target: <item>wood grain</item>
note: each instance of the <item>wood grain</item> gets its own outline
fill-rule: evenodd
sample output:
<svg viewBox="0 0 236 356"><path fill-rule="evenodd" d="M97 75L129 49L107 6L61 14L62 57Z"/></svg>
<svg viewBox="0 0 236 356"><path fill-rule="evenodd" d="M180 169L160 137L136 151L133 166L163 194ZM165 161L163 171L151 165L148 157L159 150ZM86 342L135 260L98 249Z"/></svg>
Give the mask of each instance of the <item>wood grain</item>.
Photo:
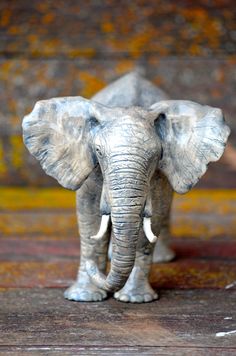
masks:
<svg viewBox="0 0 236 356"><path fill-rule="evenodd" d="M8 237L0 240L0 259L7 261L21 261L34 259L34 261L47 261L48 259L59 260L73 260L78 257L80 250L80 243L78 237L74 238L67 237L49 236L28 237L24 237L20 239L17 237ZM193 238L173 239L171 245L176 252L178 259L184 259L188 258L197 259L233 259L236 255L236 242L224 236L222 238L204 241Z"/></svg>
<svg viewBox="0 0 236 356"><path fill-rule="evenodd" d="M43 351L43 346L56 351L56 347L70 351L84 348L84 353L103 351L107 347L107 351L128 353L130 347L133 352L139 352L158 354L158 350L170 348L168 352L175 349L181 351L199 350L224 352L235 350L235 336L221 338L216 337L217 332L235 330L235 291L168 291L162 292L160 300L149 304L135 305L123 303L110 299L102 303L76 303L65 301L60 290L54 289L12 290L1 292L0 344L2 348L10 344L12 349L18 347L30 350L30 347ZM214 301L214 308L211 306ZM68 350L69 346L73 350Z"/></svg>
<svg viewBox="0 0 236 356"><path fill-rule="evenodd" d="M14 354L14 356L37 355L64 355L62 356L80 355L84 356L91 355L113 355L117 356L140 355L166 355L187 356L191 353L194 356L228 356L235 355L235 347L198 347L184 346L170 347L156 346L152 347L144 346L100 346L91 347L89 346L58 346L50 345L42 346L34 345L32 346L0 346L0 355L10 355Z"/></svg>

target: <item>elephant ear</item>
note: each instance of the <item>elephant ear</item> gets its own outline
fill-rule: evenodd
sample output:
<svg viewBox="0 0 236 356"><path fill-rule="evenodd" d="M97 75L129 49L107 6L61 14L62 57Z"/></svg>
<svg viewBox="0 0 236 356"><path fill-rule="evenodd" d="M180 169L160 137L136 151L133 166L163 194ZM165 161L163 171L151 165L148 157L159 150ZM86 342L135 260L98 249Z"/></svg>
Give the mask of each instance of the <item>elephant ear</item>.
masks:
<svg viewBox="0 0 236 356"><path fill-rule="evenodd" d="M155 125L157 133L161 141L163 151L162 156L159 162L159 167L167 177L174 190L179 193L183 194L190 190L198 181L205 172L209 163L219 160L223 153L230 131L224 120L221 110L207 106L203 106L193 102L187 101L163 101L153 105L150 110L156 112L158 117L155 121Z"/></svg>
<svg viewBox="0 0 236 356"><path fill-rule="evenodd" d="M83 182L94 168L96 164L96 160L94 155L90 146L90 138L96 119L96 105L87 100L80 97L68 97L66 98L54 98L37 102L32 112L23 119L23 136L24 142L31 154L36 157L47 174L55 178L63 187L74 190L78 189Z"/></svg>

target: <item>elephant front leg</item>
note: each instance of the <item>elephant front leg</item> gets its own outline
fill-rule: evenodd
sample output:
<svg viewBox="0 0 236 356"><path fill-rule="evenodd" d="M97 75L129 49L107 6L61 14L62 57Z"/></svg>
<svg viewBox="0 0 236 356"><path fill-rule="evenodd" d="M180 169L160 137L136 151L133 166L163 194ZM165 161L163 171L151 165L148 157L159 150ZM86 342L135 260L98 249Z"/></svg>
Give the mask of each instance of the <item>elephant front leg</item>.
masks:
<svg viewBox="0 0 236 356"><path fill-rule="evenodd" d="M142 234L137 248L135 264L131 273L124 287L120 290L114 294L115 299L124 302L141 303L146 302L150 302L154 300L158 299L158 294L154 291L149 282L149 276L153 253L154 245L149 242L146 237Z"/></svg>
<svg viewBox="0 0 236 356"><path fill-rule="evenodd" d="M85 264L88 259L92 259L97 261L97 265L101 271L104 271L106 267L106 262L107 240L108 236L105 236L103 241L100 241L98 247L98 243L90 242L91 238L81 237L81 249L80 266L79 268L76 282L74 283L65 291L64 296L67 299L75 301L86 301L84 302L100 301L104 300L107 296L107 292L99 288L92 283L86 271Z"/></svg>
<svg viewBox="0 0 236 356"><path fill-rule="evenodd" d="M99 174L95 175L91 174L91 175L86 182L77 193L77 211L79 226L81 247L80 254L80 266L78 272L77 279L75 283L65 291L64 295L67 299L75 301L101 301L107 297L107 292L95 286L91 281L86 271L85 265L88 260L92 260L96 262L101 272L105 273L107 260L107 247L110 233L108 231L101 240L97 241L91 239L91 236L95 235L98 231L101 219L99 211L102 182Z"/></svg>

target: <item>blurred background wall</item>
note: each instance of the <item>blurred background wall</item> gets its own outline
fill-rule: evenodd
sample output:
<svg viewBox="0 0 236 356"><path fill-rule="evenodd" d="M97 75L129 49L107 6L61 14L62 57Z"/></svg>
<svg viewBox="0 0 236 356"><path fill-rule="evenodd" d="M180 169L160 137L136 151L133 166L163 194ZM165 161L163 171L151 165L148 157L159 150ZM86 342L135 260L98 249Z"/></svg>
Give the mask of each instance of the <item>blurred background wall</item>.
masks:
<svg viewBox="0 0 236 356"><path fill-rule="evenodd" d="M201 0L197 1L143 0L130 1L92 0L88 1L74 0L63 1L37 0L0 0L0 185L19 185L48 186L57 185L56 181L45 175L36 161L23 147L21 135L21 123L23 116L29 112L37 100L58 96L80 95L88 98L111 81L133 69L139 68L151 80L163 89L174 99L188 99L222 108L232 130L230 141L226 153L220 163L214 164L200 183L201 187L236 187L236 102L235 98L236 80L236 6L234 0Z"/></svg>

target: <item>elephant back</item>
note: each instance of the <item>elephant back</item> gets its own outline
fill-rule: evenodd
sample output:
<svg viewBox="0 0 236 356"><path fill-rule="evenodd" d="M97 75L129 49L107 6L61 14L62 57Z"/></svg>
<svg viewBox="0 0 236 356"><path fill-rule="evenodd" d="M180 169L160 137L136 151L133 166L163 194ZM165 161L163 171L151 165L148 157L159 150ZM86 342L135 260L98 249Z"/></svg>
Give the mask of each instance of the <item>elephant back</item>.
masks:
<svg viewBox="0 0 236 356"><path fill-rule="evenodd" d="M118 79L100 91L92 97L92 100L107 106L112 107L121 107L140 106L147 109L153 104L159 101L168 99L168 95L155 85L146 79L137 71L133 71Z"/></svg>

